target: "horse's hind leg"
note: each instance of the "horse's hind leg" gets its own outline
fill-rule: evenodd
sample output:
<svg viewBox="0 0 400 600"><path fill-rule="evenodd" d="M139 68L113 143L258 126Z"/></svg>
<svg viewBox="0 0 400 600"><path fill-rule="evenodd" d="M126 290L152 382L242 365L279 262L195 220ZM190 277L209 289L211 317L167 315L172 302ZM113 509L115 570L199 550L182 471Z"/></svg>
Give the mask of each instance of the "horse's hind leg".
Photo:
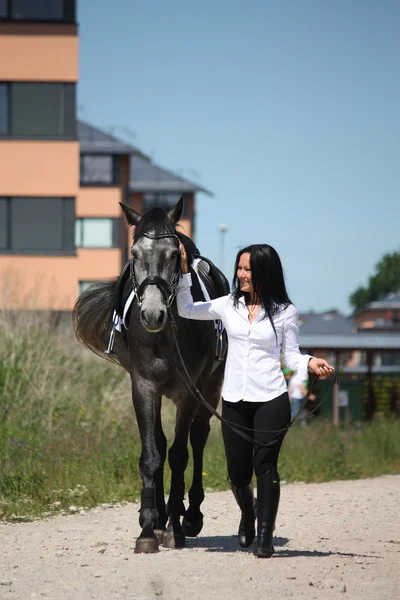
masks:
<svg viewBox="0 0 400 600"><path fill-rule="evenodd" d="M187 537L196 537L202 529L203 525L203 516L200 507L204 499L203 478L203 454L210 430L210 422L211 414L207 408L202 406L199 410L192 424L190 434L190 438L193 454L193 477L191 486L188 494L189 502L188 508L184 515L182 526L183 531ZM221 365L208 380L203 392L211 405L216 408L218 404L220 396L220 384L223 366Z"/></svg>
<svg viewBox="0 0 400 600"><path fill-rule="evenodd" d="M210 430L210 414L205 414L203 410L197 415L193 422L190 433L190 438L193 454L193 477L191 486L188 494L189 506L185 512L182 524L182 528L185 535L189 537L196 537L202 529L203 525L203 516L200 507L204 499L204 493L202 480L203 476L203 455L204 449Z"/></svg>

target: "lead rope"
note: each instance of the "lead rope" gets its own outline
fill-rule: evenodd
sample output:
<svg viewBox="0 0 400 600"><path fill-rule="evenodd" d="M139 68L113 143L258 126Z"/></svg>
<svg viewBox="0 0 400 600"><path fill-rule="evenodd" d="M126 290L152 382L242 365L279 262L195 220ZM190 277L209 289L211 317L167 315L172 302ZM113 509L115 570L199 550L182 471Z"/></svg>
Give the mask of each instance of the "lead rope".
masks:
<svg viewBox="0 0 400 600"><path fill-rule="evenodd" d="M172 313L171 306L168 309L171 322L173 338L179 358L185 374L186 379L175 365L175 369L189 391L199 404L204 406L222 423L223 423L245 440L260 447L265 448L275 445L280 440L293 424L301 410L303 409L313 389L315 382L319 379L319 374L315 377L306 395L302 400L302 404L298 412L295 416L285 428L278 430L269 431L265 430L256 430L235 424L223 418L205 399L190 377L183 359L179 346L176 334L177 327ZM258 442L242 431L240 429L257 433L277 433L278 435L274 440L264 443ZM313 410L311 414L316 411L328 395L326 395ZM339 381L335 372L332 388ZM157 339L157 343L161 350L161 346Z"/></svg>

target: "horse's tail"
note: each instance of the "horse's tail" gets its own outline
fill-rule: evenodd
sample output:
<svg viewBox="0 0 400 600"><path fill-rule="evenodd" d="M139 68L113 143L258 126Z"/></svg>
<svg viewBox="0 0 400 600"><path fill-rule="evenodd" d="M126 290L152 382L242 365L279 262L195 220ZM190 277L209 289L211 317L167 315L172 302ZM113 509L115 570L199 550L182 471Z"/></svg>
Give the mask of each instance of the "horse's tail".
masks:
<svg viewBox="0 0 400 600"><path fill-rule="evenodd" d="M104 352L108 344L107 334L109 334L112 322L112 318L114 302L114 295L117 281L110 281L91 284L77 299L74 307L72 316L74 329L77 340L90 350L105 359L121 364L114 354L105 354Z"/></svg>

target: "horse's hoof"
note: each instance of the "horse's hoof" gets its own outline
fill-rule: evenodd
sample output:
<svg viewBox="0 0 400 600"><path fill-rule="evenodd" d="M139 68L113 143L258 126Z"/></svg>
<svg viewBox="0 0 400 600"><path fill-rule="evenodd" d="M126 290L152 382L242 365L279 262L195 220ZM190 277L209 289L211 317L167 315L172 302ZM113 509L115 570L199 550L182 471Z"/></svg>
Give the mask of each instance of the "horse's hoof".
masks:
<svg viewBox="0 0 400 600"><path fill-rule="evenodd" d="M190 537L197 537L201 531L203 527L203 518L202 518L197 522L192 524L189 520L188 522L183 516L182 525L182 529L183 531L185 536Z"/></svg>
<svg viewBox="0 0 400 600"><path fill-rule="evenodd" d="M155 528L154 533L156 536L159 544L162 544L163 542L163 537L165 533L165 529L156 529Z"/></svg>
<svg viewBox="0 0 400 600"><path fill-rule="evenodd" d="M162 544L164 548L176 549L180 549L186 547L185 534L175 534L172 532L164 532Z"/></svg>
<svg viewBox="0 0 400 600"><path fill-rule="evenodd" d="M149 538L137 538L135 546L134 553L155 553L159 552L159 544L158 540L156 536Z"/></svg>

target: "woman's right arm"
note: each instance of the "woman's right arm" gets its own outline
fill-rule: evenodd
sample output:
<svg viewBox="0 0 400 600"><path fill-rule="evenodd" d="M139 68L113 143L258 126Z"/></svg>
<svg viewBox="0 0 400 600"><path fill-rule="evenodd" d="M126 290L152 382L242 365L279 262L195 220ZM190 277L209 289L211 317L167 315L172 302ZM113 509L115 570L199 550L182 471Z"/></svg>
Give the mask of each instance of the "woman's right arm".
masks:
<svg viewBox="0 0 400 600"><path fill-rule="evenodd" d="M213 300L201 302L194 302L191 292L191 286L192 282L190 273L183 273L177 287L177 297L176 295L178 313L181 317L198 320L206 320L223 319L223 314L226 303L226 297L221 297Z"/></svg>
<svg viewBox="0 0 400 600"><path fill-rule="evenodd" d="M187 255L183 243L180 244L181 262L181 270L182 274L177 287L177 302L178 314L182 317L190 319L203 320L207 320L222 319L222 315L223 309L226 303L226 297L218 298L214 300L194 303L190 288L192 283L191 275L188 271Z"/></svg>

